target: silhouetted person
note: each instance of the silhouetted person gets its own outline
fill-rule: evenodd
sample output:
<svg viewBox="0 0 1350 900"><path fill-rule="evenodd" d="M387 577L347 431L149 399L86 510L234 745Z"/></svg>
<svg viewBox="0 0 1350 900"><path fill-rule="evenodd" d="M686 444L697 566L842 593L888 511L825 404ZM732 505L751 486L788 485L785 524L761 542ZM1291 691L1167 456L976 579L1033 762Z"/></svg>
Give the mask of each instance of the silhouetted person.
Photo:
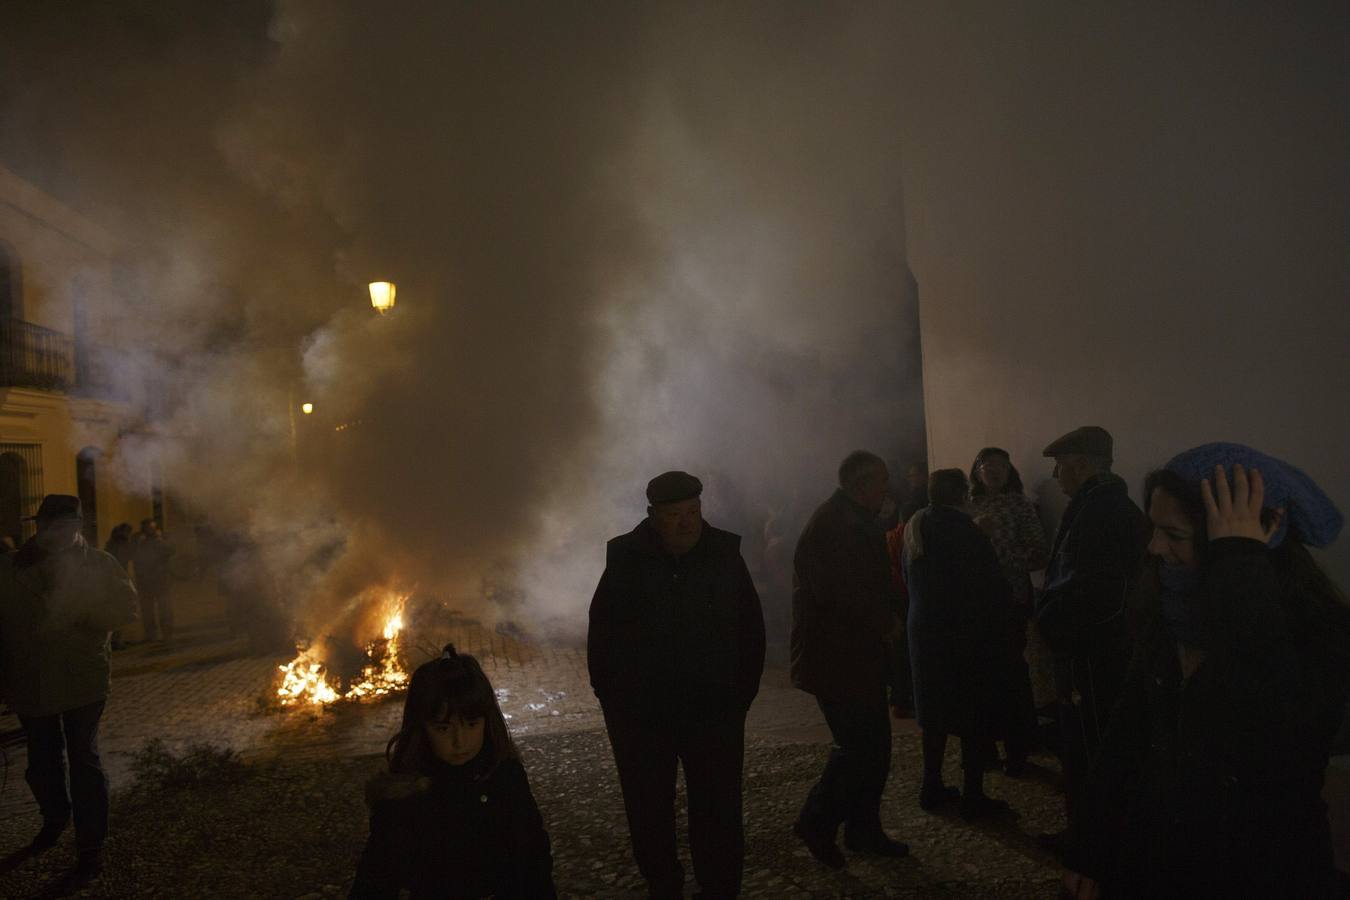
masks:
<svg viewBox="0 0 1350 900"><path fill-rule="evenodd" d="M133 560L136 587L141 599L141 617L146 641L172 638L173 626L170 561L175 552L153 519L143 519L137 537Z"/></svg>
<svg viewBox="0 0 1350 900"><path fill-rule="evenodd" d="M591 683L602 707L622 790L636 862L653 898L681 898L685 875L677 857L674 809L677 765L683 764L688 795L690 844L695 874L704 898L736 897L740 891L744 854L742 791L745 715L758 690L764 662L765 636L760 601L739 549L740 537L708 525L701 517L701 481L678 470L655 477L647 486L648 515L633 531L608 542L605 570L591 604L587 651Z"/></svg>
<svg viewBox="0 0 1350 900"><path fill-rule="evenodd" d="M998 558L999 568L1009 585L1012 616L1008 621L1010 642L1017 647L1010 679L1009 702L1015 704L1014 714L1008 718L1009 731L1003 736L1007 753L1006 771L1015 777L1023 773L1036 727L1036 716L1030 672L1026 656L1028 625L1033 608L1033 592L1030 572L1044 569L1048 562L1049 545L1044 528L1034 506L1024 493L1022 481L1007 452L1000 448L988 447L980 451L971 469L971 515L974 521L989 537Z"/></svg>
<svg viewBox="0 0 1350 900"><path fill-rule="evenodd" d="M120 523L112 529L103 551L116 559L126 572L130 573L135 549L135 542L131 523ZM113 632L111 636L111 649L120 651L124 646L120 629Z"/></svg>
<svg viewBox="0 0 1350 900"><path fill-rule="evenodd" d="M1060 727L1059 754L1065 777L1068 815L1072 826L1080 791L1120 689L1129 654L1124 603L1136 579L1148 537L1147 523L1138 506L1128 497L1126 482L1110 471L1113 455L1112 435L1098 426L1084 426L1064 435L1045 448L1043 455L1055 459L1054 477L1070 500L1053 541L1044 587L1034 609L1036 625L1053 654ZM1062 850L1062 835L1050 835L1043 840L1051 849Z"/></svg>
<svg viewBox="0 0 1350 900"><path fill-rule="evenodd" d="M1008 810L1007 804L984 795L984 771L993 737L1006 732L1013 717L1014 674L1022 646L1014 638L1015 612L992 543L968 515L969 488L963 471L943 468L930 475L930 506L916 513L906 526L903 562L910 600L907 633L912 667L917 722L922 730L924 774L919 797L920 807L930 811L959 798L961 814L968 819ZM941 774L948 734L960 736L964 784L961 793L944 785Z"/></svg>
<svg viewBox="0 0 1350 900"><path fill-rule="evenodd" d="M82 535L82 511L78 497L48 494L39 506L36 535L16 553L0 559L0 661L4 697L19 718L26 733L28 765L25 775L42 814L43 826L29 847L35 854L53 846L74 816L78 854L77 877L91 878L101 871L103 846L108 830L109 798L108 782L98 754L97 730L110 685L110 631L136 620L136 594L124 569L111 556L87 545Z"/></svg>
<svg viewBox="0 0 1350 900"><path fill-rule="evenodd" d="M857 852L894 857L906 855L908 846L885 835L879 818L880 801L890 768L891 730L886 696L889 646L898 632L898 597L878 515L889 493L889 474L883 459L871 453L855 450L839 465L839 489L813 513L798 542L794 558L793 626L791 636L791 674L793 685L815 696L831 732L834 743L823 774L809 794L793 828L817 860L835 869L846 865L835 839L839 825L844 825L846 847Z"/></svg>

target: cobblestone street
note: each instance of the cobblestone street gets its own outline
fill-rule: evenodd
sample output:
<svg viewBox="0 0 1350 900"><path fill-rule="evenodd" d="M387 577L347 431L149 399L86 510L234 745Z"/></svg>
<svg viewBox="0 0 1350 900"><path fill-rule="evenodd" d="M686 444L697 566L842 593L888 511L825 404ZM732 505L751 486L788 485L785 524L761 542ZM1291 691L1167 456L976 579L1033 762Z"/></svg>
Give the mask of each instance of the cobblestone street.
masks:
<svg viewBox="0 0 1350 900"><path fill-rule="evenodd" d="M267 702L282 657L249 657L242 639L229 639L208 598L185 612L186 626L171 644L141 644L115 655L114 688L102 725L103 752L114 788L113 829L105 878L78 895L96 897L344 897L367 829L361 786L381 765L379 756L401 713L400 699L323 710L279 710ZM912 722L897 722L893 768L882 811L887 830L913 847L910 859L886 863L850 856L847 870L834 874L813 861L789 830L797 809L824 762L829 740L812 699L790 688L783 670L771 668L749 717L746 768L747 898L870 897L1054 897L1058 873L1053 861L1034 845L1035 834L1062 826L1053 761L1037 756L1029 777L1015 781L991 772L988 791L1011 802L1017 816L981 825L918 810L919 740ZM538 646L459 619L409 652L419 662L448 640L482 659L522 749L532 784L553 840L558 888L567 897L645 897L631 857L619 791L599 710L589 690L581 648ZM198 743L234 750L242 760L190 782L136 782L136 755L156 736L177 754ZM62 896L60 876L74 855L69 835L58 848L37 859L10 859L0 871L0 897ZM24 783L22 749L10 753L3 788L0 854L21 847L38 827L38 816ZM960 782L954 746L947 779Z"/></svg>

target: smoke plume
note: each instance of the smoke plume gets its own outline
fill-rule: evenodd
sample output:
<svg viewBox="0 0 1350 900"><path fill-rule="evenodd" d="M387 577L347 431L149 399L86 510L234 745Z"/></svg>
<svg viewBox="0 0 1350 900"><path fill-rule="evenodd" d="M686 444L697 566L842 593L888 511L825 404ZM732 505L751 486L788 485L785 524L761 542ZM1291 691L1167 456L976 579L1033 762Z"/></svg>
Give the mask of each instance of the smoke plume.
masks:
<svg viewBox="0 0 1350 900"><path fill-rule="evenodd" d="M355 613L349 603L371 585L416 586L460 607L577 632L603 561L603 542L642 518L646 479L670 467L701 475L709 521L746 533L746 552L766 593L780 595L796 534L810 508L829 493L836 461L859 445L895 458L921 445L912 288L905 262L895 74L900 32L890 6L777 3L736 5L251 2L203 8L144 0L118 4L10 4L4 13L0 160L116 230L127 240L120 289L97 299L101 336L135 349L119 359L122 378L147 388L156 423L134 439L163 460L166 484L214 521L246 530L265 550L261 562L311 634ZM388 317L372 314L363 291L376 278L398 282L398 305Z"/></svg>

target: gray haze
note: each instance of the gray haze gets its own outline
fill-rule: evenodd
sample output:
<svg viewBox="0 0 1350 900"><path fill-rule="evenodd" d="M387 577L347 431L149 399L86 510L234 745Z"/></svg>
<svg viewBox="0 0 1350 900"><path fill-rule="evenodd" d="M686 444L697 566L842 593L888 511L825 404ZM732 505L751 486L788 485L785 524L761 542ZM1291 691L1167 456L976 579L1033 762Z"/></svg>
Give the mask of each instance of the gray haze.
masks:
<svg viewBox="0 0 1350 900"><path fill-rule="evenodd" d="M205 6L145 1L119 4L9 4L0 27L0 160L127 236L123 291L99 301L107 333L144 342L125 376L149 383L166 420L148 439L165 458L165 482L219 522L244 527L268 547L268 568L313 634L333 624L369 586L413 586L475 610L485 582L508 614L576 633L603 561L603 540L637 524L646 479L669 467L703 476L709 519L747 533L747 554L769 593L781 592L790 546L806 512L831 490L834 464L857 445L893 456L919 443L909 347L915 340L904 252L895 16L889 5L485 4L278 2ZM399 282L399 307L390 318L371 315L363 284L379 276ZM291 435L293 405L305 399L319 410Z"/></svg>

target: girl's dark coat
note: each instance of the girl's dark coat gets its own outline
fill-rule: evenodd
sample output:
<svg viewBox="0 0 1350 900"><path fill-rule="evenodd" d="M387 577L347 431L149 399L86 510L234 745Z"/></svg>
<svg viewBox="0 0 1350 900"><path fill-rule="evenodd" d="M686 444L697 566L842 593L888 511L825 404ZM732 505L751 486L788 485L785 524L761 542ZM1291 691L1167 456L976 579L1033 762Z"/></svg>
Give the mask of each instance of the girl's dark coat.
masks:
<svg viewBox="0 0 1350 900"><path fill-rule="evenodd" d="M1331 895L1332 855L1322 787L1330 746L1350 682L1350 673L1327 652L1325 639L1291 618L1266 548L1258 541L1231 537L1210 543L1212 559L1193 607L1206 635L1205 657L1189 679L1183 681L1177 646L1157 616L1142 630L1122 695L1095 766L1081 817L1077 817L1068 867L1104 882L1111 897L1218 897L1317 898Z"/></svg>
<svg viewBox="0 0 1350 900"><path fill-rule="evenodd" d="M1020 651L1020 627L1010 600L1010 586L1003 576L990 540L966 513L952 507L931 506L919 523L924 550L917 560L905 560L909 594L908 636L918 725L924 730L975 738L1001 736L1008 732L1015 706L1011 693L1013 665Z"/></svg>
<svg viewBox="0 0 1350 900"><path fill-rule="evenodd" d="M369 838L359 863L351 898L398 898L400 886L410 889L412 898L474 898L492 896L502 900L547 900L555 897L550 842L520 761L507 758L486 780L473 780L469 768L438 765L431 776L402 791L385 789L373 805Z"/></svg>

